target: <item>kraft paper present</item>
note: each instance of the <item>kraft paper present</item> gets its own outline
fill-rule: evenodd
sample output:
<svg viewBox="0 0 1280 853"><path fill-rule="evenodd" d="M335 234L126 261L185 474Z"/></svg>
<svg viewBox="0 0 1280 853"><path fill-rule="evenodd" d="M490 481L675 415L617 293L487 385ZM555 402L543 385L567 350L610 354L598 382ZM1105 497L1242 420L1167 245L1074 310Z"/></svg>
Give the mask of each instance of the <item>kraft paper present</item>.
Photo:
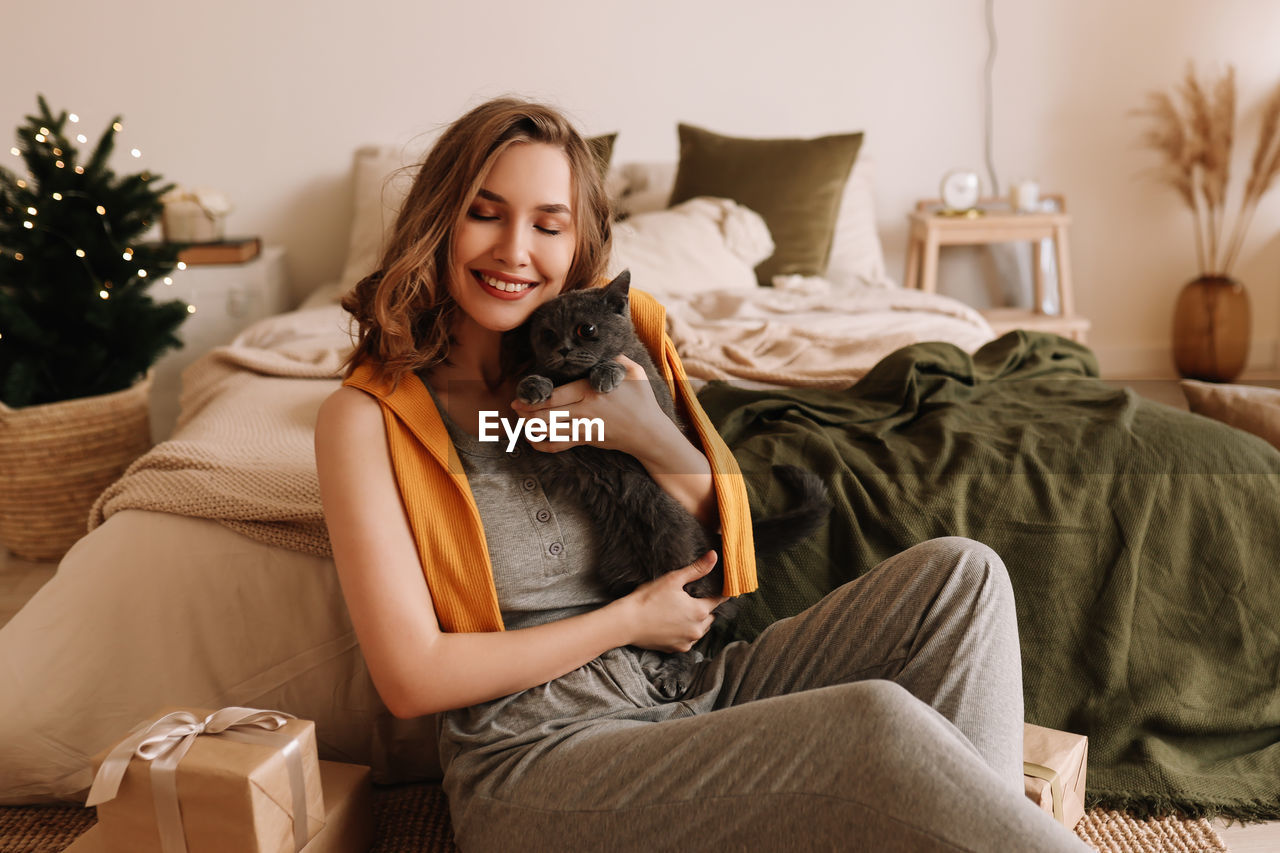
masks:
<svg viewBox="0 0 1280 853"><path fill-rule="evenodd" d="M326 807L325 826L303 849L302 853L366 853L372 846L374 835L370 770L363 766L320 760L319 769ZM107 853L101 827L95 826L83 833L64 853Z"/></svg>
<svg viewBox="0 0 1280 853"><path fill-rule="evenodd" d="M146 734L146 739L131 752L113 797L110 767L113 748L94 758L100 768L87 804L96 805L103 848L108 853L181 853L185 841L185 853L294 853L323 828L325 816L313 722L274 712L235 708L218 711L167 708L150 719L124 740L134 741ZM178 762L167 784L162 775L166 758ZM295 823L295 804L304 805L301 820ZM168 844L163 840L165 825L170 827ZM185 751L172 747L177 737ZM170 786L176 782L176 802ZM166 737L156 734L174 730Z"/></svg>
<svg viewBox="0 0 1280 853"><path fill-rule="evenodd" d="M1084 800L1088 742L1085 736L1028 724L1024 725L1024 789L1027 796L1069 829L1073 829L1084 814Z"/></svg>

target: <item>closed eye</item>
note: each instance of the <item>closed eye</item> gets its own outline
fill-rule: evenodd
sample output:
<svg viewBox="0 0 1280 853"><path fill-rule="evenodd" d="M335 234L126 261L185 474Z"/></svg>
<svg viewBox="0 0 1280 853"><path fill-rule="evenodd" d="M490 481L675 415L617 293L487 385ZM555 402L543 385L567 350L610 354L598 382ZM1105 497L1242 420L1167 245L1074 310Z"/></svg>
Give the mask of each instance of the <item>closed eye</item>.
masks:
<svg viewBox="0 0 1280 853"><path fill-rule="evenodd" d="M561 234L561 230L552 229L539 226L535 226L537 229L539 231L550 236L555 236Z"/></svg>
<svg viewBox="0 0 1280 853"><path fill-rule="evenodd" d="M496 216L491 216L483 215L474 211L468 211L468 218L479 221L495 221L499 218Z"/></svg>

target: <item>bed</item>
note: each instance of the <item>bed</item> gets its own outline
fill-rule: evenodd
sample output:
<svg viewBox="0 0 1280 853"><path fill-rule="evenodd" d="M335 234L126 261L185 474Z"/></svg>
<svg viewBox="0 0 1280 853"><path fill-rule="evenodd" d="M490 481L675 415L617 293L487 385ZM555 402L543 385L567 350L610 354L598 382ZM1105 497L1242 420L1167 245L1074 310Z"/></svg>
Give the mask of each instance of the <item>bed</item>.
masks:
<svg viewBox="0 0 1280 853"><path fill-rule="evenodd" d="M1280 453L1261 440L1207 419L1159 406L1101 382L1088 349L1053 336L1016 333L997 339L979 314L947 297L897 289L886 275L875 227L870 160L862 153L836 185L825 270L783 270L761 288L755 271L781 231L728 192L663 206L680 178L672 164L635 164L612 170L609 183L622 211L614 262L668 304L670 331L712 417L743 465L754 505L766 512L774 494L767 473L773 460L797 461L827 476L837 503L833 522L811 543L761 563L762 587L721 639L749 636L896 550L933 535L970 534L1005 554L1018 595L1029 721L1090 735L1090 801L1138 811L1280 819L1280 613ZM322 758L369 764L382 783L438 777L431 720L394 720L374 692L341 598L321 515L310 448L315 411L332 389L349 337L336 297L371 268L377 244L406 181L398 152L362 148L355 163L355 214L344 273L294 311L262 321L187 370L177 430L103 494L92 511L91 530L64 558L54 576L0 633L0 804L81 800L91 780L90 757L162 705L273 707L314 720Z"/></svg>

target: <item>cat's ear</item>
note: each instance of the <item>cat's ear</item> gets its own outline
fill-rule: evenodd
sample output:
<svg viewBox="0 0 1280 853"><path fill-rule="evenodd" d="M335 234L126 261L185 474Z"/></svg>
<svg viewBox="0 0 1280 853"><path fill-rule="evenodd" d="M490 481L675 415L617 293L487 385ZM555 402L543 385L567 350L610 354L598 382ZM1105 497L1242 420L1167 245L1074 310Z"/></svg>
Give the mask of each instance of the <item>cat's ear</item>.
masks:
<svg viewBox="0 0 1280 853"><path fill-rule="evenodd" d="M606 285L604 289L610 309L624 316L629 316L629 292L631 275L629 269L621 271L618 276Z"/></svg>

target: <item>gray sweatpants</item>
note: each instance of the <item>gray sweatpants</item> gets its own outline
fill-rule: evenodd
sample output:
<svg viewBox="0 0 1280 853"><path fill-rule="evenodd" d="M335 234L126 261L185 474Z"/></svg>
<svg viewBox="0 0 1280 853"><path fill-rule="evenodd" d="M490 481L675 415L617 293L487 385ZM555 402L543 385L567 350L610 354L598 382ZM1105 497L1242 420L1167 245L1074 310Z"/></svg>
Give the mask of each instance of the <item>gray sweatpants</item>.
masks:
<svg viewBox="0 0 1280 853"><path fill-rule="evenodd" d="M671 713L608 717L558 728L537 747L487 750L492 769L468 779L465 794L453 779L454 823L461 850L868 850L1078 851L1090 849L1025 798L1022 792L1022 709L1020 661L1012 590L1002 562L989 548L969 540L950 538L921 543L833 592L801 614L774 624L752 643L734 643L698 668L693 686Z"/></svg>

